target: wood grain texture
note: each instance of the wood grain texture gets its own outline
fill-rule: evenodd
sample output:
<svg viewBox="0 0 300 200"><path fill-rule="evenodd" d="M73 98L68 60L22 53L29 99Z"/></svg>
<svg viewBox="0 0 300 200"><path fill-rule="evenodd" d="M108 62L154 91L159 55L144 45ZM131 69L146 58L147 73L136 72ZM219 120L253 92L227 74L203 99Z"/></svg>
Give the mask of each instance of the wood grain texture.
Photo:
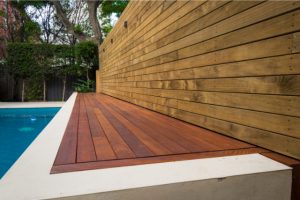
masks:
<svg viewBox="0 0 300 200"><path fill-rule="evenodd" d="M173 160L180 160L197 158L198 153L202 153L200 157L210 157L242 154L255 152L256 153L262 150L253 145L224 136L216 133L184 122L117 99L106 95L94 94L91 93L87 94L78 94L70 119L69 123L62 141L54 164L53 173L56 172L90 169L108 167L140 164L162 162ZM166 159L169 155L171 159ZM93 166L87 168L84 166Z"/></svg>
<svg viewBox="0 0 300 200"><path fill-rule="evenodd" d="M67 163L71 164L72 163L76 163L77 146L77 142L78 122L79 116L80 98L76 98L74 106L67 126L57 154L56 158L54 162L54 165L66 164Z"/></svg>
<svg viewBox="0 0 300 200"><path fill-rule="evenodd" d="M79 116L78 125L78 131L77 136L78 134L77 149L77 162L84 162L95 161L96 159L96 155L92 138L92 136L87 115L87 109L83 94L79 94L80 102Z"/></svg>
<svg viewBox="0 0 300 200"><path fill-rule="evenodd" d="M268 151L260 148L250 148L248 149L229 150L223 151L208 152L200 153L185 154L177 155L161 156L157 157L141 158L132 159L118 160L114 160L102 162L92 162L72 164L53 166L51 173L53 174L58 173L63 173L68 172L88 170L108 168L138 165L155 163L168 162L185 160L198 159L207 158L220 157L237 155L241 155L255 153L267 152Z"/></svg>
<svg viewBox="0 0 300 200"><path fill-rule="evenodd" d="M94 144L96 156L97 156L97 160L107 160L116 159L116 156L107 138L103 129L100 124L94 111L95 103L93 99L87 98L85 98L87 113L90 129L90 130Z"/></svg>
<svg viewBox="0 0 300 200"><path fill-rule="evenodd" d="M186 120L197 125L202 124L226 135L242 138L248 134L252 136L250 142L254 141L265 144L268 143L272 145L277 144L269 141L274 141L281 135L276 135L270 136L267 131L260 131L257 135L257 129L229 124L228 122L191 113L157 104L151 103L151 99L147 98L142 101L131 97L131 102L144 106L142 107L106 95L96 94L89 94L79 94L76 99L71 116L53 166L51 170L51 174L86 170L90 170L117 167L186 160L218 157L258 153L277 161L285 164L293 168L293 185L292 198L296 200L299 196L300 161L255 146L245 142L228 137L206 129L201 128L168 116L149 110L150 109L159 111L177 118ZM288 141L287 136L281 136L280 140L286 141L287 149L291 154L298 148L294 141ZM227 133L228 127L235 133ZM117 94L118 98L123 97ZM281 150L279 145L278 149Z"/></svg>
<svg viewBox="0 0 300 200"><path fill-rule="evenodd" d="M300 57L300 2L294 1L268 2L248 1L210 1L206 2L196 1L180 1L149 3L144 4L132 1L109 37L100 47L101 65L97 78L97 92L106 94L120 99L228 136L236 138L295 158L300 159ZM115 105L118 101L114 99L110 110L120 120L125 118L129 120L123 125L129 130L148 130L143 123L147 120L143 118L137 119L139 123L133 123L134 117L130 110ZM170 149L174 138L182 139L174 127L170 133L166 132L155 135L151 138L155 140L163 139L170 143ZM188 146L198 140L192 136L182 138L188 148L184 147L181 151L194 152L198 147ZM126 31L122 25L128 15L133 24L130 31ZM162 117L154 117L147 121L156 127ZM111 37L121 42L110 45ZM138 17L132 16L130 6L134 12L139 13ZM101 52L104 47L108 52ZM177 149L176 145L171 148Z"/></svg>

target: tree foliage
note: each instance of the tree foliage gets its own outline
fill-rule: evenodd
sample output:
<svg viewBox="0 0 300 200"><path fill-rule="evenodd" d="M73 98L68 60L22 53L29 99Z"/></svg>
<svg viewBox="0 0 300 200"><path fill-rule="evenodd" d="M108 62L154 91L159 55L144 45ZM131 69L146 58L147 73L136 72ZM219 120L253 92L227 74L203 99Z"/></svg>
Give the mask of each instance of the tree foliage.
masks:
<svg viewBox="0 0 300 200"><path fill-rule="evenodd" d="M26 79L33 76L36 72L37 61L33 56L33 52L35 52L35 45L33 45L25 43L11 43L8 45L7 52L8 52L7 61L9 68L9 72L15 76L15 77L23 79Z"/></svg>
<svg viewBox="0 0 300 200"><path fill-rule="evenodd" d="M30 1L20 0L15 1L7 1L13 7L12 18L11 22L3 26L8 35L5 39L5 45L8 41L7 55L7 59L1 61L0 65L7 66L8 71L17 79L20 79L34 83L41 81L45 82L50 74L61 78L65 85L68 76L77 75L85 75L88 83L83 87L90 85L89 76L91 69L98 65L98 43L112 30L111 15L119 17L125 8L128 2L127 0L60 0L34 0ZM0 10L0 17L6 18L5 22L9 22L7 12ZM57 9L56 5L61 5L61 10ZM41 91L36 84L36 91ZM44 88L44 97L45 95L45 86ZM33 98L33 92L30 98ZM68 44L69 46L60 44Z"/></svg>
<svg viewBox="0 0 300 200"><path fill-rule="evenodd" d="M7 41L12 42L34 42L32 43L42 42L56 44L69 44L73 45L80 41L93 41L97 43L102 41L105 36L109 33L112 28L111 20L112 16L119 17L128 3L128 0L57 0L37 0L33 1L17 0L8 2L14 8L12 13L15 20L10 22L12 24L7 24L8 32L10 36ZM0 16L5 17L7 13L0 11Z"/></svg>
<svg viewBox="0 0 300 200"><path fill-rule="evenodd" d="M64 45L55 45L44 43L40 44L22 43L9 43L7 49L8 55L6 60L9 72L17 79L21 79L32 83L45 82L49 76L55 76L60 78L63 82L64 88L65 88L67 77L74 76L81 77L85 74L87 84L83 86L90 89L87 91L91 91L91 87L94 82L90 80L89 76L91 69L95 69L98 64L98 49L97 45L90 41L78 43L76 46ZM34 92L24 88L27 93L27 99L33 99ZM32 87L39 91L39 86L34 83ZM63 92L63 100L64 98L64 90Z"/></svg>
<svg viewBox="0 0 300 200"><path fill-rule="evenodd" d="M92 35L86 34L82 29L78 29L78 24L73 22L71 17L67 15L67 10L60 1L56 0L49 0L54 5L58 17L63 24L68 32L73 35L80 41L92 41L96 43L101 43L103 39L103 35L105 36L111 30L111 26L109 26L110 20L111 15L114 14L119 17L122 12L128 4L128 0L79 0L80 2L84 1L86 6L86 10L88 14L88 20L92 31Z"/></svg>
<svg viewBox="0 0 300 200"><path fill-rule="evenodd" d="M7 64L9 72L17 79L21 79L30 82L33 80L36 82L44 82L50 75L58 77L62 80L64 85L63 98L64 99L66 80L67 82L67 77L76 75L80 76L84 74L88 75L90 69L98 63L97 56L97 45L91 42L87 42L76 46L64 45L53 45L44 43L42 44L20 43L9 43L7 50L8 51ZM29 98L28 93L27 98L28 100Z"/></svg>
<svg viewBox="0 0 300 200"><path fill-rule="evenodd" d="M110 16L112 14L116 14L119 18L123 11L126 7L129 1L127 0L104 0L102 4L102 16Z"/></svg>
<svg viewBox="0 0 300 200"><path fill-rule="evenodd" d="M8 65L8 69L9 73L15 77L17 79L21 79L22 81L22 101L24 101L25 97L25 84L28 79L34 79L34 81L37 77L37 73L36 72L38 71L37 64L37 60L36 58L28 54L32 54L35 50L35 49L34 45L29 45L25 43L11 43L14 45L8 45L7 51L8 53L7 61Z"/></svg>
<svg viewBox="0 0 300 200"><path fill-rule="evenodd" d="M87 83L86 81L86 88L91 88L89 87L93 84L90 79L89 74L90 71L93 67L98 66L98 46L94 43L90 41L85 41L87 42L82 42L76 45L75 49L75 53L78 65L81 67L82 71L85 71Z"/></svg>
<svg viewBox="0 0 300 200"><path fill-rule="evenodd" d="M21 1L9 1L9 2L13 9L10 15L13 15L14 20L12 21L9 16L7 19L7 31L9 34L8 42L35 42L39 41L39 37L41 33L41 30L39 24L33 21L26 11L26 7L30 6L34 7L38 9L42 7L42 6L46 4L46 1L23 1L19 0ZM8 13L5 14L8 15Z"/></svg>
<svg viewBox="0 0 300 200"><path fill-rule="evenodd" d="M41 77L45 70L47 74L51 73L55 73L60 70L60 67L65 66L71 66L75 68L75 46L65 45L53 45L44 43L40 44L24 43L8 43L7 53L8 51L7 62L11 73L19 77L30 77L36 75ZM56 75L60 76L60 72ZM47 70L44 68L48 68Z"/></svg>
<svg viewBox="0 0 300 200"><path fill-rule="evenodd" d="M75 48L75 53L77 60L78 64L83 67L86 66L89 68L90 68L93 66L97 66L98 64L98 49L97 45L90 41L85 41L87 42L82 42L77 44Z"/></svg>

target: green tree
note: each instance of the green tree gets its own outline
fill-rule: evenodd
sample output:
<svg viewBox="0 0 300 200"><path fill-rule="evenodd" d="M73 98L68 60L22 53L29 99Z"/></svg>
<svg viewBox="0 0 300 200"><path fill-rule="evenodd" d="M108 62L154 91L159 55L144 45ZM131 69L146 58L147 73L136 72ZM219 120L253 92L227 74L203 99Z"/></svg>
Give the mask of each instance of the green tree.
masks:
<svg viewBox="0 0 300 200"><path fill-rule="evenodd" d="M111 31L113 27L111 23L111 20L109 16L101 16L101 23L102 29L102 33L104 36L105 37L107 36L110 31Z"/></svg>
<svg viewBox="0 0 300 200"><path fill-rule="evenodd" d="M38 8L40 8L48 2L44 1L24 1L20 0L18 1L9 1L9 2L14 9L13 10L11 14L13 14L15 20L14 25L9 23L13 23L8 18L7 23L7 27L8 31L9 39L8 41L13 42L35 42L39 41L40 38L39 38L41 31L40 27L38 23L31 20L31 17L27 14L26 9L30 6Z"/></svg>
<svg viewBox="0 0 300 200"><path fill-rule="evenodd" d="M76 65L75 60L75 55L74 48L73 46L63 45L58 45L54 47L54 49L55 53L52 66L53 72L56 76L61 78L63 82L62 101L66 100L65 99L65 93L66 89L67 77L70 76L75 75L79 73L78 65Z"/></svg>
<svg viewBox="0 0 300 200"><path fill-rule="evenodd" d="M119 18L123 11L126 7L129 1L127 0L104 0L102 4L102 16L110 16L112 14L116 14Z"/></svg>
<svg viewBox="0 0 300 200"><path fill-rule="evenodd" d="M113 0L115 1L107 0L79 0L84 1L87 9L88 15L88 19L91 29L93 33L92 35L85 33L82 29L78 29L78 24L72 22L72 17L68 16L68 10L64 6L64 1L54 0L49 0L55 8L58 19L62 22L67 31L68 32L79 40L79 42L88 41L94 41L97 45L100 41L101 44L103 40L103 33L107 34L110 29L107 22L108 17L114 12L117 16L121 16L120 15L128 3L128 0ZM102 27L104 23L106 27ZM100 15L99 14L98 7L100 11ZM101 23L98 21L104 21ZM101 19L99 20L99 15Z"/></svg>
<svg viewBox="0 0 300 200"><path fill-rule="evenodd" d="M18 78L22 80L22 92L21 96L22 102L24 101L25 97L25 93L26 81L30 78L35 77L37 74L37 63L32 54L34 51L34 46L29 44L23 43L11 43L8 45L7 52L8 52L7 63L9 67L9 71L17 80Z"/></svg>
<svg viewBox="0 0 300 200"><path fill-rule="evenodd" d="M54 47L55 46L44 43L45 44L33 45L35 46L33 54L36 61L36 64L38 69L36 73L38 78L42 80L43 84L43 101L46 101L46 95L47 91L46 82L49 77L49 76L53 71L52 67L53 61L54 51Z"/></svg>
<svg viewBox="0 0 300 200"><path fill-rule="evenodd" d="M75 53L77 64L81 67L82 71L84 71L86 75L86 80L89 81L90 79L89 75L90 71L93 67L98 65L98 46L94 43L90 41L85 41L87 42L82 42L77 44L75 47Z"/></svg>
<svg viewBox="0 0 300 200"><path fill-rule="evenodd" d="M104 0L101 7L100 15L100 19L102 30L102 34L106 37L113 27L111 23L111 17L112 15L116 15L119 18L123 11L126 7L129 1L127 0Z"/></svg>

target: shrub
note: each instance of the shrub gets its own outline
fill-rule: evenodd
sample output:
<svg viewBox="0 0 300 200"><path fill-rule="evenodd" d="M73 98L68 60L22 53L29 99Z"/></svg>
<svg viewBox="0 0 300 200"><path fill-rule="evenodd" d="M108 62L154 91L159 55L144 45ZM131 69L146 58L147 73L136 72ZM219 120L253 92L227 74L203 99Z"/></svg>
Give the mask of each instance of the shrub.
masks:
<svg viewBox="0 0 300 200"><path fill-rule="evenodd" d="M92 68L98 65L98 46L92 42L81 42L75 46L42 44L20 43L9 43L7 47L7 63L9 72L17 79L22 79L22 101L24 101L26 92L31 91L27 89L25 90L28 80L42 81L43 99L46 100L46 80L51 74L60 78L63 82L62 100L65 100L65 92L67 77L69 76L85 74L87 80L85 83L79 82L76 88L80 86L93 87L94 83L90 80L89 73ZM83 91L92 91L91 89L80 87ZM31 95L27 99L35 98Z"/></svg>
<svg viewBox="0 0 300 200"><path fill-rule="evenodd" d="M90 80L84 81L86 80L81 80L79 79L77 83L74 84L74 89L75 91L84 93L87 92L94 92L94 88L93 90L95 82L95 81Z"/></svg>
<svg viewBox="0 0 300 200"><path fill-rule="evenodd" d="M87 42L82 42L76 45L75 48L76 61L79 66L81 67L82 71L84 71L86 75L86 79L90 81L89 72L93 67L98 65L98 46L94 43L90 41L85 41Z"/></svg>

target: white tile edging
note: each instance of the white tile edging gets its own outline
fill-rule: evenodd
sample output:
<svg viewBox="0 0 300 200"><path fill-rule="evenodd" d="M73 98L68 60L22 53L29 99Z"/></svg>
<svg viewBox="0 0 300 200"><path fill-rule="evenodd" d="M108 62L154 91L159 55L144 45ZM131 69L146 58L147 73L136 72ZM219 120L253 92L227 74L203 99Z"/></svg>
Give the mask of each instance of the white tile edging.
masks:
<svg viewBox="0 0 300 200"><path fill-rule="evenodd" d="M63 106L65 102L61 101L62 102L0 102L0 108L35 108L52 107L61 107Z"/></svg>
<svg viewBox="0 0 300 200"><path fill-rule="evenodd" d="M21 199L28 200L53 198L78 195L122 190L136 188L192 181L202 180L235 176L268 172L273 172L286 170L291 171L291 168L258 154L254 154L192 160L143 165L77 172L66 173L50 175L50 171L58 149L75 101L77 93L74 93L65 104L49 124L29 147L8 172L0 181L0 199L8 200Z"/></svg>

